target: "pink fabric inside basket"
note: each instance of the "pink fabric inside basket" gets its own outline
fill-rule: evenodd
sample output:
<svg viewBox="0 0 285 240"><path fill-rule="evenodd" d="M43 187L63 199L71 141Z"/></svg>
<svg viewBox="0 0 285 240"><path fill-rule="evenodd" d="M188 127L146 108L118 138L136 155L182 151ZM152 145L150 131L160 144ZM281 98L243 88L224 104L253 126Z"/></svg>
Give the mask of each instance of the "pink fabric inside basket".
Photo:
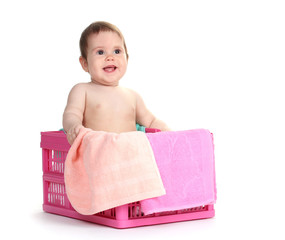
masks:
<svg viewBox="0 0 285 240"><path fill-rule="evenodd" d="M150 214L156 212L170 211L190 208L215 203L216 199L216 186L215 179L214 156L213 136L208 130L202 129L194 129L196 130L166 132L162 132L154 134L146 134L151 145L156 161L166 192L166 195L141 201L142 210L146 214Z"/></svg>

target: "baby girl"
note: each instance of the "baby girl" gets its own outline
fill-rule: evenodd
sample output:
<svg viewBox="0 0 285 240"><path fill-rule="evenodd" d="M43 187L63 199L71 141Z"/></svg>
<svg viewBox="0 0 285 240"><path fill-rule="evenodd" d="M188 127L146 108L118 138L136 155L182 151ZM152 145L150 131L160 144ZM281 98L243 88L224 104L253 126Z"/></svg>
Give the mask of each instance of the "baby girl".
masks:
<svg viewBox="0 0 285 240"><path fill-rule="evenodd" d="M123 35L117 27L107 22L94 22L83 31L80 40L80 45L81 55L79 60L83 69L90 74L91 82L85 83L80 83L74 86L70 92L65 110L63 116L63 127L67 134L67 139L71 145L82 127L89 128L96 131L102 131L118 133L132 131L136 131L136 123L146 127L157 128L163 131L168 131L169 129L165 123L158 119L148 110L139 94L130 89L124 88L119 86L119 82L126 72L128 61L128 54L127 49Z"/></svg>

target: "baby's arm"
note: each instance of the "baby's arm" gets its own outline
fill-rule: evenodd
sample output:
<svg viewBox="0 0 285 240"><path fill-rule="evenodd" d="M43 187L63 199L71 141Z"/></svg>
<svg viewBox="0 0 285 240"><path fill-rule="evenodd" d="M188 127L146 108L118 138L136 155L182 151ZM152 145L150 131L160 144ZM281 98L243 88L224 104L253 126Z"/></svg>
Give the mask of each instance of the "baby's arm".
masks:
<svg viewBox="0 0 285 240"><path fill-rule="evenodd" d="M69 143L72 144L79 132L80 128L82 128L83 115L85 107L85 87L81 84L76 84L72 89L69 94L66 108L65 109L63 116L63 127L67 134L67 138Z"/></svg>
<svg viewBox="0 0 285 240"><path fill-rule="evenodd" d="M162 131L170 131L170 129L164 122L159 119L156 118L147 108L143 100L140 95L135 92L134 93L136 97L136 121L141 125L150 128L154 128L159 129Z"/></svg>

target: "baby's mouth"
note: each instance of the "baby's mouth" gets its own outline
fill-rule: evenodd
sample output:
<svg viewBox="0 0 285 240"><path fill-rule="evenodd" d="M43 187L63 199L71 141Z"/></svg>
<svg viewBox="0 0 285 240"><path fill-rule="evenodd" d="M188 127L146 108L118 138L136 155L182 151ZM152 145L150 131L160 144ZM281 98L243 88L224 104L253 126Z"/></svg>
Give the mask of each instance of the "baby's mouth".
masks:
<svg viewBox="0 0 285 240"><path fill-rule="evenodd" d="M112 73L113 72L118 68L114 65L109 65L105 67L104 66L103 70L108 73Z"/></svg>

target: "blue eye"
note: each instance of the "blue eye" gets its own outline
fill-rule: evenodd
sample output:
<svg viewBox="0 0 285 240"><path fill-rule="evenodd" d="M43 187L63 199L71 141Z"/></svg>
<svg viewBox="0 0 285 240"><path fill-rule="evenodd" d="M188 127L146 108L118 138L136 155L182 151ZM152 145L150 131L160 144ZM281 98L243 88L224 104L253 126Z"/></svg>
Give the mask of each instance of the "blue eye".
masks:
<svg viewBox="0 0 285 240"><path fill-rule="evenodd" d="M117 49L113 52L116 54L120 54L121 52L121 50L119 49Z"/></svg>
<svg viewBox="0 0 285 240"><path fill-rule="evenodd" d="M103 50L99 50L99 52L98 50L96 54L100 55L104 55L104 51Z"/></svg>

